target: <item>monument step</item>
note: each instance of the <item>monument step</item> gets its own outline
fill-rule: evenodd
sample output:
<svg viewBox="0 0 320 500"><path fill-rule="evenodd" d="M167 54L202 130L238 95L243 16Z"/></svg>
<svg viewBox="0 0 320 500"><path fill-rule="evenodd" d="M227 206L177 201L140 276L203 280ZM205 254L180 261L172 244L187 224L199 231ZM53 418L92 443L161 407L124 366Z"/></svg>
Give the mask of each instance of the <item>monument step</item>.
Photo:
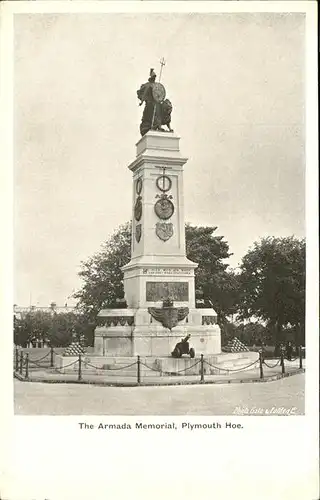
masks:
<svg viewBox="0 0 320 500"><path fill-rule="evenodd" d="M196 375L200 374L201 366L201 357L190 358L189 356L184 356L180 358L173 358L172 356L165 357L140 357L140 374L143 378L153 376L151 377L166 375ZM82 360L82 372L88 374L104 375L114 377L120 377L124 376L133 377L137 377L138 369L136 356L116 358L118 357L92 356L86 354ZM253 352L248 352L244 353L232 353L208 356L204 357L204 374L221 374L228 370L254 369L258 364L252 365L258 358L257 353ZM71 358L72 357L56 356L56 366L61 373L68 373L78 371L77 357ZM75 361L74 365L71 361Z"/></svg>
<svg viewBox="0 0 320 500"><path fill-rule="evenodd" d="M229 365L227 364L234 365L242 365L247 363L248 364L251 362L258 360L258 356L254 357L256 358L246 357L240 358L232 360L223 361L219 361L219 365Z"/></svg>

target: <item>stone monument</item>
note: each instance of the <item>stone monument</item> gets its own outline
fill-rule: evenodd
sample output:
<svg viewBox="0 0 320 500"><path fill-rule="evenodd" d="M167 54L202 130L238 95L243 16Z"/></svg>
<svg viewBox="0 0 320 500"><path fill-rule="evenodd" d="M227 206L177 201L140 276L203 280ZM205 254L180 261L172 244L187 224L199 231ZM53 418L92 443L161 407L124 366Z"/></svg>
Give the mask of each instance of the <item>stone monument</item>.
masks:
<svg viewBox="0 0 320 500"><path fill-rule="evenodd" d="M135 358L138 354L144 362L141 367L144 376L166 373L180 374L184 372L190 375L199 373L200 365L189 358L199 358L202 353L207 361L224 369L245 366L255 357L257 353L221 353L221 339L216 312L211 308L196 308L195 297L195 271L197 264L186 257L183 180L183 170L188 158L180 153L180 139L170 127L172 105L166 98L165 87L156 78L155 72L151 68L148 82L143 84L137 92L140 104L145 104L140 129L141 137L136 146L136 158L127 166L132 173L132 237L131 260L123 269L125 298L127 307L120 309L103 309L98 314L93 353L84 354L82 370L106 373L114 376L126 374L135 376L136 368ZM56 365L62 372L77 370L77 357L72 361L71 357L56 355ZM206 364L205 373L220 373L219 368L210 368ZM168 131L164 131L163 125L167 125ZM162 59L161 70L164 64Z"/></svg>
<svg viewBox="0 0 320 500"><path fill-rule="evenodd" d="M142 85L137 92L138 97L145 106L140 127L141 138L136 145L136 157L128 167L132 174L132 245L130 262L122 268L124 275L124 287L127 309L103 309L98 316L98 326L95 332L95 353L105 356L169 356L178 340L190 334L190 341L196 353L207 355L221 352L220 329L217 323L217 313L212 309L196 309L195 304L195 280L194 271L198 264L186 258L183 180L183 169L188 159L180 153L180 139L172 130L168 118L165 88L160 82L156 82L156 73L151 68L148 82ZM166 121L170 131L165 132L162 126ZM162 59L161 70L164 63Z"/></svg>

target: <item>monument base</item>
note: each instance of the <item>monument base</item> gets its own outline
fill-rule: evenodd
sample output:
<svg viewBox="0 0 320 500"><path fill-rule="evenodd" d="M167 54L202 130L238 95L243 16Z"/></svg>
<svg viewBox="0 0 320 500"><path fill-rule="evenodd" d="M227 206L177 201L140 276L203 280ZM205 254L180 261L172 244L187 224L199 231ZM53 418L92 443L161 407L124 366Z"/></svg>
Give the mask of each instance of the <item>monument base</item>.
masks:
<svg viewBox="0 0 320 500"><path fill-rule="evenodd" d="M221 344L220 329L216 322L217 316L213 309L190 309L188 316L170 331L151 316L147 309L108 309L100 311L98 319L99 323L95 331L94 353L101 356L121 357L134 356L169 356L178 342L183 338L190 334L189 345L195 350L196 356L203 354L204 356L221 353Z"/></svg>
<svg viewBox="0 0 320 500"><path fill-rule="evenodd" d="M199 375L201 368L200 355L192 359L188 356L180 358L166 357L155 357L151 356L147 357L142 356L140 359L140 374L141 378L150 377ZM82 374L111 376L120 378L125 377L137 377L137 358L132 356L125 357L105 356L98 356L87 354L82 357ZM204 375L217 375L228 376L232 371L249 370L257 367L257 364L252 365L258 358L258 353L247 351L238 353L223 353L216 355L204 356ZM60 373L73 373L78 371L77 357L69 357L57 355L55 363Z"/></svg>

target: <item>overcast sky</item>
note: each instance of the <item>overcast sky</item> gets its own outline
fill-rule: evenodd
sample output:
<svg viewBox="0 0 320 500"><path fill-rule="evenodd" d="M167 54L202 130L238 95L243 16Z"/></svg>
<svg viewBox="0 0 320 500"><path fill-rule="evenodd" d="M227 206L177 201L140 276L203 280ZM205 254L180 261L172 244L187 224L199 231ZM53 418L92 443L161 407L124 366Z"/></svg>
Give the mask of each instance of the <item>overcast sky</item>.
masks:
<svg viewBox="0 0 320 500"><path fill-rule="evenodd" d="M70 301L67 297L82 284L77 276L81 261L91 256L118 226L131 218L131 173L126 166L135 158L142 108L138 106L136 91L147 78L152 66L159 74L159 58L168 60L161 79L173 104L172 125L181 138L181 153L189 158L184 175L186 220L194 224L218 226L217 234L224 235L234 255L228 262L235 267L253 242L266 235L304 237L304 16L300 14L269 14L47 14L17 15L15 21L15 160L14 164L15 228L15 303L29 306L30 296L33 304L46 305L53 301L61 305Z"/></svg>

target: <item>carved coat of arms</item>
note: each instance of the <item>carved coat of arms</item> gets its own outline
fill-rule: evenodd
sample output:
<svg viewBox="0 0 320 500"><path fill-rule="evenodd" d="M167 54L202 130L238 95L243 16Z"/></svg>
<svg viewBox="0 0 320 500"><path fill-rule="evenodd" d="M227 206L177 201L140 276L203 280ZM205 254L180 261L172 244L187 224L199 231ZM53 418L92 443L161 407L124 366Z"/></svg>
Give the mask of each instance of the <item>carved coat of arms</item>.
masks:
<svg viewBox="0 0 320 500"><path fill-rule="evenodd" d="M142 216L142 200L141 196L138 196L136 200L136 202L134 208L134 214L136 221L140 221L140 220Z"/></svg>
<svg viewBox="0 0 320 500"><path fill-rule="evenodd" d="M173 224L171 223L160 222L156 223L156 233L159 238L163 241L167 241L169 239L173 236Z"/></svg>
<svg viewBox="0 0 320 500"><path fill-rule="evenodd" d="M155 319L160 322L163 326L171 331L174 327L188 315L189 311L189 307L174 307L173 302L169 300L163 302L163 308L149 307L148 310L149 314Z"/></svg>

